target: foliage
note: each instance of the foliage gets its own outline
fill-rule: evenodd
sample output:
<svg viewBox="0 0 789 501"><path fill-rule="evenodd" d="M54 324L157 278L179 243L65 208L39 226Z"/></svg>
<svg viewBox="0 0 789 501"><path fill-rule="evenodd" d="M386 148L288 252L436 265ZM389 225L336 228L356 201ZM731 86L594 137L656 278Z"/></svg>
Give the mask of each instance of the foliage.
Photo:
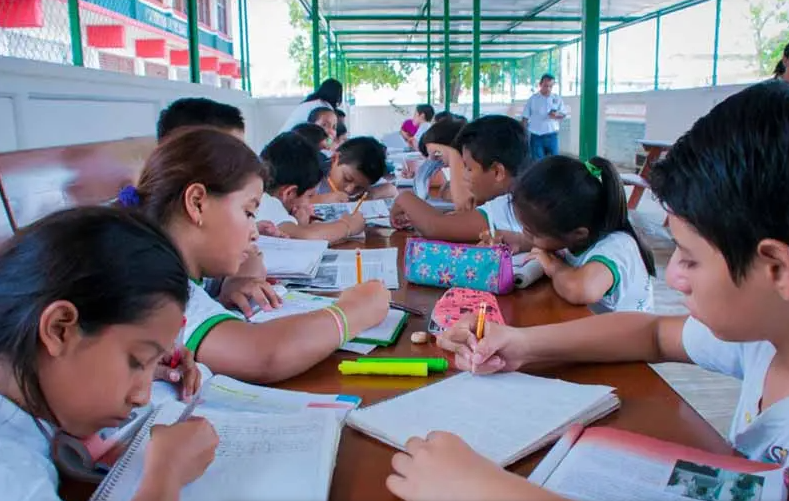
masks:
<svg viewBox="0 0 789 501"><path fill-rule="evenodd" d="M772 74L777 62L781 59L784 46L789 42L789 0L752 0L750 6L751 19L750 20L757 52L755 62L761 75L767 75ZM769 37L765 32L771 24L777 24L783 27L779 34Z"/></svg>
<svg viewBox="0 0 789 501"><path fill-rule="evenodd" d="M313 68L311 30L311 23L302 6L297 0L289 0L289 15L290 25L296 30L297 34L291 42L288 51L291 58L298 63L298 83L306 87L313 87ZM412 65L396 62L347 62L347 70L351 85L370 84L375 89L389 86L395 88L406 81L413 70ZM320 71L321 81L328 78L329 74L326 62L328 50L324 32L320 38ZM346 84L344 75L335 76L342 82Z"/></svg>

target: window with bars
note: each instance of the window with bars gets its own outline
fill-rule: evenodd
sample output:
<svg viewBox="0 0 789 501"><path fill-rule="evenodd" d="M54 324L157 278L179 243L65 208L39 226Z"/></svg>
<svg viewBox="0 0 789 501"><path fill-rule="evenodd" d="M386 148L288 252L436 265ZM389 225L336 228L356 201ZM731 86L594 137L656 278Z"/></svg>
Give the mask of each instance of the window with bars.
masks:
<svg viewBox="0 0 789 501"><path fill-rule="evenodd" d="M173 0L173 8L174 10L185 14L186 12L186 0Z"/></svg>
<svg viewBox="0 0 789 501"><path fill-rule="evenodd" d="M211 9L210 0L197 0L198 8L198 22L203 24L206 26L211 26Z"/></svg>
<svg viewBox="0 0 789 501"><path fill-rule="evenodd" d="M229 34L228 25L228 19L227 0L217 0L217 28L220 33L227 35Z"/></svg>

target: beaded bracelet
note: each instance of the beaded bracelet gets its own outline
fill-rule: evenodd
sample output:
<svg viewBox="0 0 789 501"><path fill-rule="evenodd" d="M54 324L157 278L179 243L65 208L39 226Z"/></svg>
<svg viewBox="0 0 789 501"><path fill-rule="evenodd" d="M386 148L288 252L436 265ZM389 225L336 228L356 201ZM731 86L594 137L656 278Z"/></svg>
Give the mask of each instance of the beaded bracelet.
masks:
<svg viewBox="0 0 789 501"><path fill-rule="evenodd" d="M342 320L343 327L342 336L342 344L348 341L350 336L350 330L348 320L346 315L342 309L334 304L327 307L329 310L337 314Z"/></svg>

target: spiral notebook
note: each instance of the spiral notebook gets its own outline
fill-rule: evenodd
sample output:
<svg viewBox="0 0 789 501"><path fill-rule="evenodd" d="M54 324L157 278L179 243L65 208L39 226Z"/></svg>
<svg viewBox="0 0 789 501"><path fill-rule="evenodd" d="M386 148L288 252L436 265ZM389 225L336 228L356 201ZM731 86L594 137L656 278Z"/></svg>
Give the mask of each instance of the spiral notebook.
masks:
<svg viewBox="0 0 789 501"><path fill-rule="evenodd" d="M322 410L307 410L299 413L277 414L265 414L245 412L230 412L198 406L193 415L206 417L214 426L220 439L215 458L204 474L181 490L181 499L192 501L324 501L328 498L337 452L342 424L333 412ZM173 402L158 408L145 424L128 449L92 496L90 501L128 501L132 499L141 481L146 447L150 440L150 429L157 424L172 424L178 419L185 406L181 403Z"/></svg>
<svg viewBox="0 0 789 501"><path fill-rule="evenodd" d="M446 431L458 435L480 454L502 466L507 466L557 440L574 424L588 424L607 415L620 406L611 386L583 385L514 372L482 376L463 373L389 400L350 412L347 419L348 425L402 451L408 439L415 436L423 438L432 431Z"/></svg>

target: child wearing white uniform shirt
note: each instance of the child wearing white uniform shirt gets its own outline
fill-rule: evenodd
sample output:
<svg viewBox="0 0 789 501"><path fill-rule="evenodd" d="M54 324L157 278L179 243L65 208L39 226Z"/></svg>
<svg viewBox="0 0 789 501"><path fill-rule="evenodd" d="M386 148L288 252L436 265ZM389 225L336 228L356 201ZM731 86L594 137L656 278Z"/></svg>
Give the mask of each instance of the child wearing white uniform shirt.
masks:
<svg viewBox="0 0 789 501"><path fill-rule="evenodd" d="M655 274L654 261L650 250L643 245L629 221L624 190L618 174L611 163L597 156L586 163L566 156L557 155L543 159L525 171L517 180L512 197L515 212L533 245L531 257L539 261L547 276L552 278L554 288L560 297L574 304L588 305L595 313L618 311L653 311L652 278Z"/></svg>
<svg viewBox="0 0 789 501"><path fill-rule="evenodd" d="M732 446L745 456L758 461L785 465L789 448L789 398L785 398L775 403L762 412L761 405L763 391L768 370L776 353L776 349L770 342L762 341L747 343L738 343L726 342L716 337L709 328L696 319L691 317L685 323L682 335L683 346L689 358L696 364L708 370L724 374L742 380L742 388L729 432L728 439Z"/></svg>
<svg viewBox="0 0 789 501"><path fill-rule="evenodd" d="M785 162L789 155L789 84L773 81L751 86L721 102L677 141L665 159L653 166L649 186L668 212L669 226L677 246L665 272L667 284L683 294L691 317L650 315L645 313L610 313L564 323L522 329L494 324L486 325L483 340L476 342L474 318L462 319L440 337L439 346L455 352L455 366L481 374L538 367L543 363L666 362L696 363L705 368L742 379L742 389L729 434L730 444L749 459L786 467L789 460L789 211L786 200L789 177ZM487 460L466 448L459 438L438 433L426 440L410 439L408 455L400 454L394 464L396 473L386 481L395 495L407 501L416 499L409 493L418 492L422 499L430 499L436 492L450 499L469 493L496 493L474 497L480 501L508 498L529 500L561 499L501 469L491 469ZM462 494L455 489L457 475L482 471L486 472L464 482ZM462 468L441 469L462 451Z"/></svg>

